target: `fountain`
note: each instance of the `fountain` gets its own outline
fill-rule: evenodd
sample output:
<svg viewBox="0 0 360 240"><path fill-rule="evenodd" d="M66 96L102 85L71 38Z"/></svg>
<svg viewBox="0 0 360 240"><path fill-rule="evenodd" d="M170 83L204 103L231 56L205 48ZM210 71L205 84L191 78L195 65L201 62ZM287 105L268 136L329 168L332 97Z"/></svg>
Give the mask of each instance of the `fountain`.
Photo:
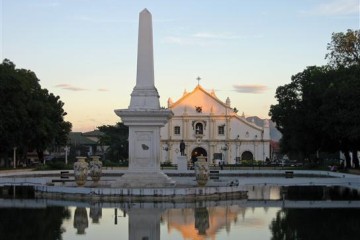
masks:
<svg viewBox="0 0 360 240"><path fill-rule="evenodd" d="M41 178L41 173L37 173L36 180L40 183L34 185L35 195L40 198L65 198L74 200L83 199L98 200L111 202L126 201L145 201L162 202L166 201L181 202L190 202L198 200L206 200L241 199L246 198L246 192L240 186L230 186L224 182L207 181L209 171L206 163L200 166L203 171L197 173L199 184L195 181L195 173L187 169L186 165L180 167L181 176L175 176L177 183L160 169L160 128L164 126L173 115L172 110L160 108L159 95L155 86L154 73L152 22L152 17L149 10L145 9L139 13L139 27L136 83L131 94L130 104L128 108L115 110L116 114L120 117L123 123L129 127L129 166L127 170L101 170L101 164L95 156L90 165L90 176L83 176L81 183L77 185L72 179L67 178L53 179L58 173L44 173L45 178ZM32 174L30 179L17 179L17 181L27 181L32 185L35 181ZM181 155L180 160L186 163L186 157ZM78 173L78 166L73 173ZM88 181L90 177L94 181Z"/></svg>

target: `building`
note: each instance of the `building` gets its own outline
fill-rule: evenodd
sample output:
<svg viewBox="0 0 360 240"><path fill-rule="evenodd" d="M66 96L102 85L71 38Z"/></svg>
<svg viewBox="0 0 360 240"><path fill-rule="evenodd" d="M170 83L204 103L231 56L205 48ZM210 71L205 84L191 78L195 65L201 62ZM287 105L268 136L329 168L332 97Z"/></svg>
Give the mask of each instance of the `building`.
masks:
<svg viewBox="0 0 360 240"><path fill-rule="evenodd" d="M208 161L217 165L221 160L226 164L232 164L239 163L243 160L259 160L263 161L270 156L270 136L269 121L265 120L264 127L259 127L254 123L246 120L244 116L237 115L237 110L231 107L230 98L226 99L225 103L217 98L214 91L208 92L202 86L198 84L192 92L184 92L183 96L177 101L168 100L168 107L175 114L161 130L161 162L168 162L177 163L177 157L180 156L180 143L182 139L186 146L184 152L190 162L200 155L206 156Z"/></svg>
<svg viewBox="0 0 360 240"><path fill-rule="evenodd" d="M100 138L105 135L104 134L104 133L98 130L94 130L92 131L83 133L79 132L70 132L68 136L68 144L70 148L71 153L75 156L90 156L94 155L103 156L109 146L105 146L101 144Z"/></svg>

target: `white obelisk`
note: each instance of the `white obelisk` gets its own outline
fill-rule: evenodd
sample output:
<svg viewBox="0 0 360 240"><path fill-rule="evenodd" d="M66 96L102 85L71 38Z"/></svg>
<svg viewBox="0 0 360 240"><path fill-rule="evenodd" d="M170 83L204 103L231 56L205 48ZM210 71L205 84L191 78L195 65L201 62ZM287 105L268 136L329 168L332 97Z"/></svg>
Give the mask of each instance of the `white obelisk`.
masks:
<svg viewBox="0 0 360 240"><path fill-rule="evenodd" d="M115 110L116 114L121 117L123 123L129 127L129 166L128 170L117 182L112 185L115 187L163 187L175 185L175 182L160 170L160 128L164 126L173 115L171 110L160 108L159 95L154 83L154 70L153 49L152 26L152 19L151 14L146 8L139 14L139 30L138 47L137 70L136 84L131 95L131 101L128 109Z"/></svg>
<svg viewBox="0 0 360 240"><path fill-rule="evenodd" d="M153 47L152 20L151 14L146 8L139 14L139 28L138 41L137 70L136 85L131 95L131 100L130 104L129 109L153 109L157 110L160 109L159 99L159 95L157 90L154 84L154 70Z"/></svg>

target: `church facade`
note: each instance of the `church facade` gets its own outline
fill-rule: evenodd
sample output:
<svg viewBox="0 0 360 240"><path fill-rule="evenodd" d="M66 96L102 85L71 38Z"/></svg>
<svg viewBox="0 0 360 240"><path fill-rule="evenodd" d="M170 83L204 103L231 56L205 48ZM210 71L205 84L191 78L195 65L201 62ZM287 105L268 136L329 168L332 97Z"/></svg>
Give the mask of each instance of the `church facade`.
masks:
<svg viewBox="0 0 360 240"><path fill-rule="evenodd" d="M191 92L184 92L183 96L178 100L174 102L170 99L168 101L168 108L175 114L161 130L160 128L161 162L170 162L176 165L178 156L181 155L180 148L180 144L183 139L185 146L184 153L187 158L189 163L201 155L205 156L210 163L217 164L221 161L227 164L234 164L239 163L243 160L259 160L263 161L270 156L270 132L268 120L265 120L264 127L260 127L251 122L247 121L244 116L239 116L231 106L229 97L223 102L217 98L214 91L208 92L201 85L197 85Z"/></svg>

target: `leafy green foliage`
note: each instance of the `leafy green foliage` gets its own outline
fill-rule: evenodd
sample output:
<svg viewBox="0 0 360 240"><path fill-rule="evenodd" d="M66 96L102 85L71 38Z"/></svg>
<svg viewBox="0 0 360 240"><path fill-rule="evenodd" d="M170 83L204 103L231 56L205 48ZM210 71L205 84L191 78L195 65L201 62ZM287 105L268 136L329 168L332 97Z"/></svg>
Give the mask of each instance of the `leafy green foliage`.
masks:
<svg viewBox="0 0 360 240"><path fill-rule="evenodd" d="M336 68L339 67L348 67L354 65L360 65L360 30L354 30L348 29L346 33L341 32L332 34L332 41L327 46L327 50L331 51L324 57L329 60L329 65Z"/></svg>
<svg viewBox="0 0 360 240"><path fill-rule="evenodd" d="M14 64L6 58L0 66L0 154L5 155L14 147L18 148L21 153L26 154L28 150L37 150L40 160L42 160L42 152L52 145L65 145L67 139L67 135L71 129L71 123L63 120L66 113L63 109L64 103L60 101L60 97L49 93L47 89L42 89L34 72L24 69L16 69Z"/></svg>
<svg viewBox="0 0 360 240"><path fill-rule="evenodd" d="M106 159L108 159L114 162L125 161L129 160L128 159L128 139L129 131L128 127L124 125L125 124L119 122L114 126L109 125L105 125L98 127L99 130L104 133L104 135L100 137L99 141L101 146L109 146L109 147L106 151Z"/></svg>
<svg viewBox="0 0 360 240"><path fill-rule="evenodd" d="M346 166L350 166L350 152L354 152L356 168L359 166L358 160L355 153L360 149L360 127L358 123L360 116L360 64L359 60L360 52L360 44L359 31L354 31L348 30L347 34L341 33L333 34L332 41L327 48L332 51L325 57L330 59L329 66L318 67L316 66L308 67L303 71L293 76L290 83L277 88L275 97L277 98L278 104L270 106L270 114L272 121L276 122L278 130L283 134L280 144L283 152L290 152L297 153L300 158L308 157L319 151L335 152L340 150L344 152L347 162Z"/></svg>

